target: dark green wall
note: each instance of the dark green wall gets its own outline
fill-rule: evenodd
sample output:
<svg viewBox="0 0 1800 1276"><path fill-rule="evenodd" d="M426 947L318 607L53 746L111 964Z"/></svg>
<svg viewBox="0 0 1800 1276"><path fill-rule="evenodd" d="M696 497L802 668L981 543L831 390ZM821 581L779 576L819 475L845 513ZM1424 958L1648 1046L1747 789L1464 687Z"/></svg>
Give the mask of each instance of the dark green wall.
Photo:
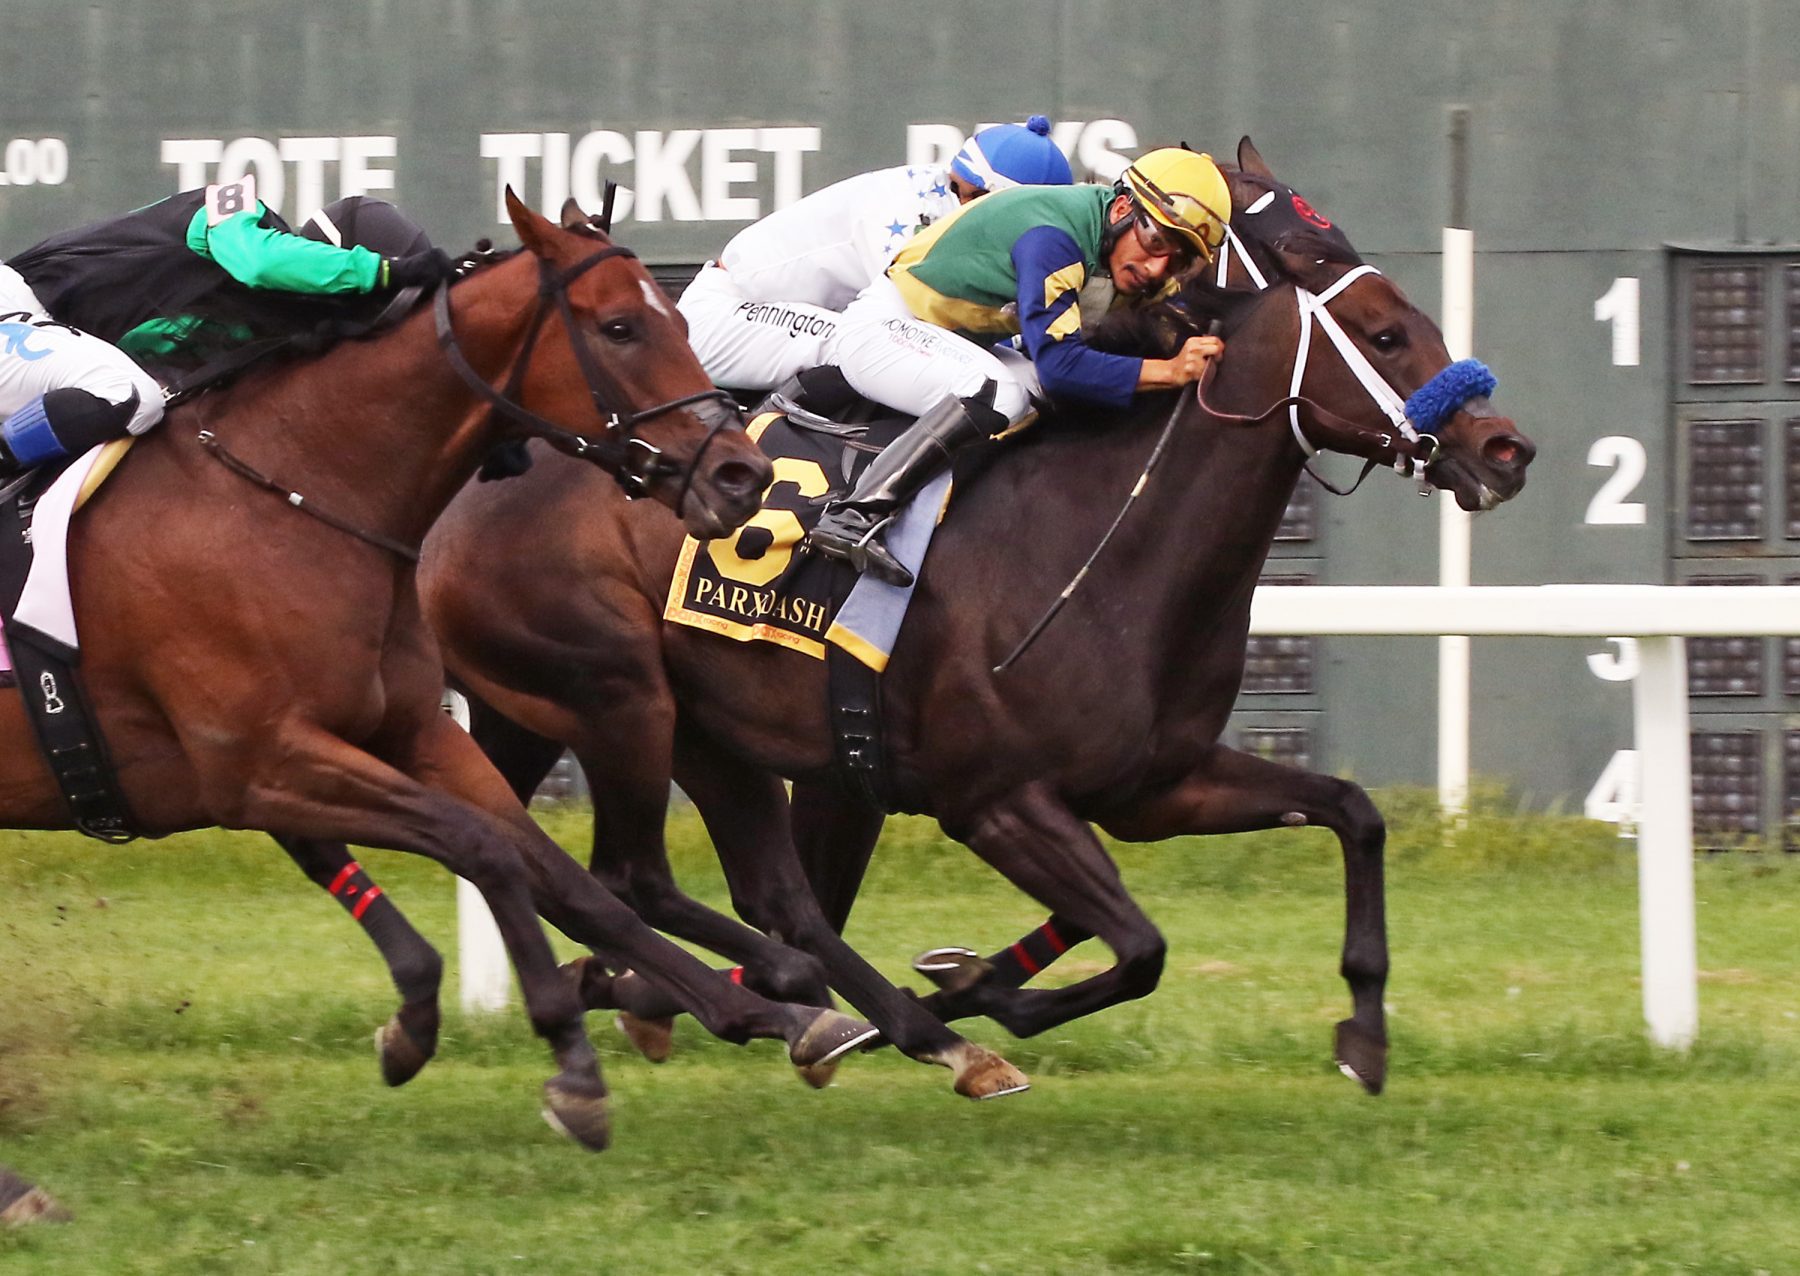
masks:
<svg viewBox="0 0 1800 1276"><path fill-rule="evenodd" d="M1075 0L914 0L905 6L813 0L501 0L310 0L306 3L9 0L0 11L0 139L54 139L68 149L66 181L0 187L0 255L72 223L152 200L177 188L165 140L392 136L393 196L453 247L494 234L498 161L481 157L483 134L616 134L634 151L682 144L681 130L753 130L708 164L701 139L680 172L697 197L774 199L776 161L754 129L816 128L817 150L799 153L799 189L905 159L908 124L968 125L1044 111L1060 121L1095 121L1076 164L1180 138L1228 155L1243 132L1427 310L1438 311L1440 229L1449 207L1448 109L1470 109L1468 217L1477 239L1476 351L1501 375L1500 401L1543 448L1522 502L1478 520L1475 581L1670 580L1669 243L1800 242L1800 6L1789 2L1442 0L1397 4ZM1629 733L1629 687L1595 679L1585 657L1605 644L1516 640L1477 643L1475 765L1544 798L1582 794ZM1431 780L1434 764L1433 645L1428 639L1323 643L1316 760L1372 780ZM1352 500L1323 502L1320 541L1306 550L1333 583L1435 580L1437 511L1392 477L1377 476ZM1633 497L1649 506L1641 526L1586 525L1587 506L1610 471L1586 463L1595 439L1623 435L1643 442L1649 469ZM621 235L652 262L695 262L717 250L743 220L680 218L622 219ZM1621 275L1642 281L1642 363L1616 368L1592 303ZM644 176L631 162L582 170L636 187ZM287 163L283 212L296 216L301 170ZM546 199L542 163L522 169L528 198ZM337 167L325 166L321 198L339 195ZM729 185L723 161L749 166Z"/></svg>

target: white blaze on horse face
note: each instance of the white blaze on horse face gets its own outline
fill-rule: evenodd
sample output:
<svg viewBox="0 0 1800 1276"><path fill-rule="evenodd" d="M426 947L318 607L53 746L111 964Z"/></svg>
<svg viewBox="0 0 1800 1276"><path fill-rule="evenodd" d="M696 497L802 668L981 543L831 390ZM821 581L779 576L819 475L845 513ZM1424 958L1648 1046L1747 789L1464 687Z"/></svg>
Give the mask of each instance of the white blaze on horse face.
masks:
<svg viewBox="0 0 1800 1276"><path fill-rule="evenodd" d="M639 283L647 304L651 309L665 318L673 321L673 315L662 293L651 281L644 280Z"/></svg>

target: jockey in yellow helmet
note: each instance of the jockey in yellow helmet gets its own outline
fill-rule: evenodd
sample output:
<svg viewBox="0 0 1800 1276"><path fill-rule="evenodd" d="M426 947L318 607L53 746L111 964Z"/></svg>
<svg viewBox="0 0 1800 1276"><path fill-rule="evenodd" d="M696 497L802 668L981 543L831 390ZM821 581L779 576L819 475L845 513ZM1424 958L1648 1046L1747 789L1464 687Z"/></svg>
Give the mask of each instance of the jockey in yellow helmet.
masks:
<svg viewBox="0 0 1800 1276"><path fill-rule="evenodd" d="M1033 414L1033 398L1070 398L1123 407L1137 390L1180 386L1197 379L1222 346L1217 337L1193 337L1173 359L1144 359L1095 350L1083 338L1084 321L1097 318L1119 297L1147 299L1196 262L1209 261L1224 240L1230 209L1229 187L1211 157L1178 147L1150 151L1132 163L1113 186L1022 187L993 194L959 209L912 237L880 279L848 307L831 353L851 386L869 399L921 416L863 472L853 492L828 507L806 544L904 586L912 575L883 545L879 534L898 507L946 465L956 448L1002 432ZM1030 363L993 352L994 342L1015 336Z"/></svg>

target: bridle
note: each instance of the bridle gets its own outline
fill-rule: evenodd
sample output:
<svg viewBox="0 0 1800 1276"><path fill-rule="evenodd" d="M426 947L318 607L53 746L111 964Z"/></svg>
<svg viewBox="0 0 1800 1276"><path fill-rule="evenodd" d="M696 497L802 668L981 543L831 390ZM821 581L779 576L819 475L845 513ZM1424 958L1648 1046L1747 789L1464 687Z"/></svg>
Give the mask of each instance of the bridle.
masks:
<svg viewBox="0 0 1800 1276"><path fill-rule="evenodd" d="M741 428L744 420L736 402L726 391L712 388L634 411L621 411L629 396L578 334L568 296L568 287L592 268L612 258L637 258L635 253L621 245L610 245L561 270L540 256L537 307L506 386L497 390L474 369L459 347L452 325L448 284L439 285L433 304L438 342L462 379L493 406L491 415L503 416L567 454L593 462L612 474L629 500L642 497L657 480L682 475L682 484L675 507L679 515L704 457L719 432L732 424ZM597 412L604 418L603 432L597 437L565 428L524 407L517 398L545 321L554 307L560 317ZM635 434L641 423L680 408L710 401L722 408L686 469L665 457L661 449Z"/></svg>
<svg viewBox="0 0 1800 1276"><path fill-rule="evenodd" d="M1420 476L1421 491L1430 492L1423 473L1437 458L1441 446L1435 432L1466 399L1487 394L1493 387L1493 375L1472 359L1451 363L1404 402L1356 346L1327 307L1355 281L1381 272L1366 263L1352 267L1319 294L1294 285L1301 327L1288 395L1257 414L1230 413L1209 405L1204 394L1219 365L1215 361L1193 388L1195 404L1215 419L1246 424L1262 423L1286 406L1291 429L1304 454L1307 473L1333 494L1349 495L1388 454L1397 473ZM1393 432L1360 426L1300 394L1315 325L1324 332L1355 377L1388 418ZM1185 388L1173 407L1139 477L1104 535L1074 577L1007 656L991 669L995 675L1007 671L1032 646L1075 593L1121 525L1166 452L1188 404ZM1306 406L1315 429L1329 431L1329 449L1364 457L1364 469L1349 489L1339 489L1312 469L1309 461L1328 445L1312 441L1301 421L1299 407ZM1226 286L1230 256L1235 253L1260 292L1272 286L1228 223L1225 238L1217 253L1217 283Z"/></svg>
<svg viewBox="0 0 1800 1276"><path fill-rule="evenodd" d="M1417 422L1409 411L1410 405L1434 400L1441 386L1465 380L1467 360L1449 365L1407 399L1402 399L1350 338L1328 308L1350 285L1366 276L1381 276L1375 267L1364 262L1344 272L1326 289L1318 293L1294 285L1300 328L1287 396L1256 414L1236 414L1217 409L1205 401L1205 385L1200 386L1199 405L1210 414L1231 422L1258 423L1286 407L1291 431L1308 461L1327 448L1365 457L1367 463L1356 484L1342 492L1309 468L1308 472L1327 489L1341 495L1354 490L1383 456L1391 456L1393 469L1404 476L1420 475L1435 462L1442 447L1436 433L1443 421ZM1358 425L1301 394L1315 327L1325 335L1348 369L1392 425L1392 432ZM1238 238L1228 230L1227 249L1234 248L1260 291L1271 287ZM1314 441L1309 428L1327 436L1328 441ZM1301 407L1309 408L1307 424L1302 422ZM1222 249L1220 271L1223 279L1226 254Z"/></svg>
<svg viewBox="0 0 1800 1276"><path fill-rule="evenodd" d="M622 246L610 245L559 272L545 259L539 258L539 300L531 324L505 389L497 391L474 370L459 347L452 327L448 282L438 285L433 303L438 341L452 366L467 384L492 404L491 415L503 415L566 453L595 463L612 474L630 500L644 495L655 481L680 474L683 482L674 508L680 514L705 454L720 431L733 424L742 427L742 412L727 392L714 388L624 414L607 405L626 401L627 395L578 337L567 292L570 283L605 260L636 255ZM604 432L598 439L567 429L522 406L516 398L552 302L556 306L596 408L605 419ZM199 430L198 445L244 479L281 497L293 507L357 539L387 551L410 563L419 562L419 547L360 526L325 509L300 492L266 475L230 451L211 429ZM719 413L686 469L665 458L661 449L634 434L639 424L664 413L715 399L730 409Z"/></svg>

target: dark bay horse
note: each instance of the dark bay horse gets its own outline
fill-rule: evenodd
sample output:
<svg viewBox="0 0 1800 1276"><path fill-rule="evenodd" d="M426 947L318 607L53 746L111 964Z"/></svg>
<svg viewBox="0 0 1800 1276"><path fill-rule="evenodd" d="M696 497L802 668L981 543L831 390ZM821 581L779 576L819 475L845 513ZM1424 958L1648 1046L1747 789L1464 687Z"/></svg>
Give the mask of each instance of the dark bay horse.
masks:
<svg viewBox="0 0 1800 1276"><path fill-rule="evenodd" d="M443 670L418 599L415 546L491 448L508 439L537 434L597 465L570 462L611 486L617 478L678 512L689 531L711 537L739 525L755 511L771 470L685 346L678 320L635 257L590 228L557 227L508 198L523 249L438 292L434 304L370 340L342 344L311 361L266 368L172 410L74 522L70 542L75 613L82 626L81 667L137 830L153 836L210 825L267 830L297 854L342 841L425 854L477 884L491 906L518 973L532 1027L550 1043L559 1071L545 1086L546 1116L585 1147L602 1148L610 1138L605 1091L574 986L560 972L537 915L645 973L725 1038L781 1037L799 1064L817 1063L861 1041L873 1030L834 1012L773 1003L725 979L656 934L543 835L472 741L439 710ZM21 828L70 828L69 814L33 741L20 697L0 696L0 825ZM410 1028L397 1017L381 1034L384 1050L408 1048Z"/></svg>
<svg viewBox="0 0 1800 1276"><path fill-rule="evenodd" d="M1409 442L1334 345L1318 335L1303 366L1294 429L1286 412L1307 303L1323 294L1356 357L1402 396L1430 382L1450 363L1436 328L1381 276L1278 239L1262 249L1282 283L1229 309L1229 353L1201 399L1148 399L1121 416L1060 413L1013 442L960 489L884 681L896 809L925 811L1069 924L1104 938L1119 958L1114 969L1060 991L1027 991L985 983L932 999L943 1017L985 1012L1023 1036L1152 989L1161 971L1163 940L1127 895L1088 821L1132 841L1313 823L1335 830L1346 858L1347 923L1343 965L1355 1011L1338 1029L1337 1058L1373 1091L1385 1078L1382 818L1359 786L1262 761L1218 743L1241 679L1251 591L1310 446L1415 468L1469 509L1488 508L1518 493L1535 448L1480 397L1463 404L1427 443ZM596 783L596 865L653 916L666 886L656 877L664 798L671 771L703 810L743 915L783 939L818 952L849 902L822 871L812 873L835 915L821 919L794 884L790 841L843 851L855 880L881 812L824 794L833 760L819 664L773 645L729 643L659 621L680 538L660 520L609 502L569 466L549 464L514 490L465 492L434 534L424 580L428 610L454 670L478 695L533 732L571 744ZM1172 412L1178 413L1170 451L1104 564L1032 651L1004 674L994 671L1098 541ZM527 503L575 511L533 555L560 566L539 585L496 563L489 533ZM521 787L534 782L561 746L516 750L504 767ZM793 823L776 774L796 778ZM1021 517L1053 513L1022 540Z"/></svg>

